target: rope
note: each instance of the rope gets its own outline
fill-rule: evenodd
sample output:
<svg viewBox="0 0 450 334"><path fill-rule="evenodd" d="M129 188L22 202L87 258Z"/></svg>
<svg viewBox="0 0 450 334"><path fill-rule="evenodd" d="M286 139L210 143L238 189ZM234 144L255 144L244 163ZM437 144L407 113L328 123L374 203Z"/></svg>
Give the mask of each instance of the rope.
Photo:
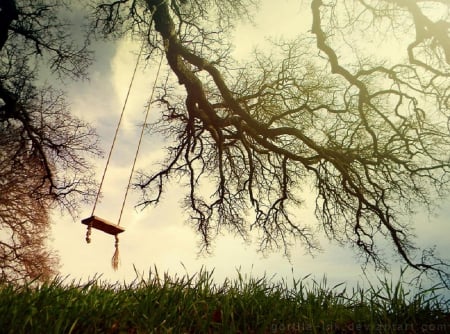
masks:
<svg viewBox="0 0 450 334"><path fill-rule="evenodd" d="M164 54L165 53L161 53L161 57L160 59L158 68L153 86L151 93L150 99L146 109L145 119L142 125L141 131L132 167L127 186L122 205L118 221L118 225L120 225L121 220L129 190L131 183L132 177L134 173L136 163L139 153L142 141L143 135L148 118L150 109L154 94L161 67Z"/></svg>
<svg viewBox="0 0 450 334"><path fill-rule="evenodd" d="M91 221L88 225L85 239L88 244L91 242L92 225L92 223Z"/></svg>
<svg viewBox="0 0 450 334"><path fill-rule="evenodd" d="M119 239L118 235L115 235L115 243L114 248L115 246L115 251L111 260L111 264L114 271L118 271L116 270L118 269L120 260L119 259Z"/></svg>
<svg viewBox="0 0 450 334"><path fill-rule="evenodd" d="M107 170L108 169L112 153L115 146L116 141L119 130L127 103L135 77L140 60L144 47L144 42L143 42L140 49L139 53L130 83L128 89L124 103L122 109L120 116L115 132L111 147L108 156L106 164L103 173L99 187L94 204L91 216L93 216L96 208L101 191L104 181Z"/></svg>

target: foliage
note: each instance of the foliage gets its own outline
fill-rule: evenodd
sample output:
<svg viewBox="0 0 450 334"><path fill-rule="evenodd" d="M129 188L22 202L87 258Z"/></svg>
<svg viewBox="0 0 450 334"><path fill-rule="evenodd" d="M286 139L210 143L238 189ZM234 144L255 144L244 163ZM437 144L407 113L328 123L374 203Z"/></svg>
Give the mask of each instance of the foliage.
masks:
<svg viewBox="0 0 450 334"><path fill-rule="evenodd" d="M39 195L40 184L44 178L45 171L41 169L36 157L30 156L14 157L20 145L16 140L17 135L10 132L18 130L6 128L1 131L0 145L1 149L0 172L2 179L0 186L0 224L2 235L0 242L0 259L1 263L0 282L20 280L24 278L31 278L40 277L44 279L49 279L56 274L57 262L56 257L45 250L45 239L49 232L49 203L47 197ZM41 176L34 178L30 178L31 175Z"/></svg>
<svg viewBox="0 0 450 334"><path fill-rule="evenodd" d="M399 333L407 331L443 333L448 332L450 324L448 301L439 297L440 286L413 293L405 289L405 284L401 279L395 284L380 279L381 286L368 289L356 288L349 292L342 283L330 288L324 278L321 282L308 279L294 279L291 285L284 281L276 283L264 276L260 278L238 276L236 280L226 280L221 286L213 283L212 272L200 271L196 276L172 277L167 274L160 276L156 269L150 272L147 279L142 278L129 285L109 284L94 278L88 284L66 283L61 278L40 286L28 285L24 286L4 285L0 286L0 325L4 333L80 333L93 332L116 333L212 333Z"/></svg>

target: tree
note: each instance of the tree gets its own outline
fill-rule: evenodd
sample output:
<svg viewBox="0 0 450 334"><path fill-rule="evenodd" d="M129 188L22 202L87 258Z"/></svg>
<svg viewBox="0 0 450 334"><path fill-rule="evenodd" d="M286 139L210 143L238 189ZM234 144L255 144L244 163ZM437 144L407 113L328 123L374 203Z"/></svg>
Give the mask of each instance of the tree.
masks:
<svg viewBox="0 0 450 334"><path fill-rule="evenodd" d="M39 82L39 74L46 67L58 76L83 77L90 62L90 55L85 46L77 47L69 31L63 2L50 0L24 0L20 1L3 1L0 5L0 196L0 281L22 281L26 279L47 279L57 272L58 257L47 249L45 242L50 231L50 211L59 205L74 215L80 200L89 200L94 191L87 159L88 154L98 154L97 138L93 129L81 120L71 115L62 92Z"/></svg>
<svg viewBox="0 0 450 334"><path fill-rule="evenodd" d="M49 210L51 206L48 197L40 193L41 183L44 178L45 172L37 159L33 155L27 156L15 157L21 144L17 139L16 128L3 128L0 145L1 149L0 174L2 178L0 197L0 223L2 237L0 241L0 255L1 263L0 282L6 282L20 281L26 278L35 278L48 279L56 274L58 260L56 256L45 249L45 241L49 233ZM30 178L32 174L40 177Z"/></svg>
<svg viewBox="0 0 450 334"><path fill-rule="evenodd" d="M450 112L450 18L448 1L438 0L310 0L311 34L289 41L276 41L270 55L258 50L249 64L240 65L232 60L227 36L232 32L234 18L247 16L254 3L245 0L209 1L148 0L144 1L124 0L98 3L94 15L94 28L107 36L131 33L147 41L149 52L164 54L168 65L168 78L160 86L157 102L163 111L160 119L152 128L171 139L165 166L154 173L142 173L136 185L143 193L142 206L159 203L167 180L178 176L187 180L186 205L206 247L223 227L246 237L248 229L259 229L261 249L281 248L287 250L293 241L299 240L312 250L317 247L313 230L292 213L302 202L302 194L312 182L316 193L316 217L327 236L342 243L350 243L378 267L384 267L386 263L379 246L381 240L388 240L404 262L420 271L435 272L448 282L447 263L434 257L430 251L418 252L408 219L418 204L431 208L438 199L448 195L450 138L447 123ZM380 43L395 43L400 48L398 57L384 57L374 52L376 37ZM214 190L208 193L202 185L213 182ZM177 83L184 88L183 94L176 88ZM252 219L247 219L250 208L253 212ZM372 42L363 36L373 36Z"/></svg>

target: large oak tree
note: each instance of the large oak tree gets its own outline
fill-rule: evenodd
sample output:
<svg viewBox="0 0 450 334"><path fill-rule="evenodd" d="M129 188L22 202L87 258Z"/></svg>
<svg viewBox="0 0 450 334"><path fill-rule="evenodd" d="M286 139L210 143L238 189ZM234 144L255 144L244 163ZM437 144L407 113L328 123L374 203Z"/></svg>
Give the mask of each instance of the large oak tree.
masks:
<svg viewBox="0 0 450 334"><path fill-rule="evenodd" d="M245 237L251 228L259 231L261 249L277 247L286 249L297 239L313 250L317 245L313 229L295 213L310 185L314 185L317 220L329 238L352 245L377 266L386 264L381 249L387 240L405 263L419 270L438 272L443 280L448 280L447 262L435 258L431 251L416 249L410 218L417 206L431 207L448 193L450 170L450 136L448 124L450 113L450 4L443 0L311 0L307 13L312 23L310 33L291 40L274 42L271 51L259 50L248 63L237 63L231 56L230 36L237 18L250 17L256 1L236 0L171 0L121 1L102 1L95 7L94 28L106 36L136 35L145 41L151 59L162 53L166 59L168 74L159 86L160 119L151 129L166 136L171 144L167 146L167 159L160 171L143 173L136 184L143 192L142 206L159 203L166 181L179 176L187 182L186 206L191 212L191 219L207 247L220 230L228 229ZM384 47L396 50L388 55L375 51Z"/></svg>

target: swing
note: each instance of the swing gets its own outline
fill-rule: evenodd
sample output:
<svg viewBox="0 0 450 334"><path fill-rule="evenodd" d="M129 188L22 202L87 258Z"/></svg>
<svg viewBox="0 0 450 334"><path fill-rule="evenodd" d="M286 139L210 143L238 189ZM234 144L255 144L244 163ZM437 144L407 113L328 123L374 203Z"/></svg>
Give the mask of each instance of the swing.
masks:
<svg viewBox="0 0 450 334"><path fill-rule="evenodd" d="M129 96L134 80L142 53L144 46L144 42L142 44L128 89L127 93L112 143L99 187L94 204L94 206L90 217L81 220L82 224L87 225L86 241L89 245L91 241L92 228L102 231L115 237L115 251L111 261L114 270L118 270L119 260L119 240L118 235L126 230L120 224L127 197L135 167L141 144L150 109L150 103L147 105L145 117L142 127L135 155L124 197L117 224L111 222L95 215L95 211L99 198L114 146L116 141L118 132L120 127ZM162 53L150 98L150 102L152 101L162 62L164 53Z"/></svg>
<svg viewBox="0 0 450 334"><path fill-rule="evenodd" d="M82 219L82 223L91 227L112 235L116 235L125 231L125 229L119 225L114 224L106 220L94 215L93 215L88 218Z"/></svg>

